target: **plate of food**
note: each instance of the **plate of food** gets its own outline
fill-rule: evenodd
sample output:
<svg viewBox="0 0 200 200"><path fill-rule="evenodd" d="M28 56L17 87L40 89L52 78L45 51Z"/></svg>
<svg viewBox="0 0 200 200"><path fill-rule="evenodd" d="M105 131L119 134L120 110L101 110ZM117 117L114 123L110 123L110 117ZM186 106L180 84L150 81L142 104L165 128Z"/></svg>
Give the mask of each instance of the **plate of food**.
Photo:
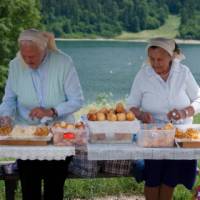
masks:
<svg viewBox="0 0 200 200"><path fill-rule="evenodd" d="M186 148L200 148L200 125L198 124L190 124L186 125L176 125L175 141L178 146Z"/></svg>
<svg viewBox="0 0 200 200"><path fill-rule="evenodd" d="M52 135L49 131L49 128L46 126L38 126L20 125L15 125L9 133L10 134L8 134L4 136L0 136L0 144L7 145L46 145L51 141Z"/></svg>

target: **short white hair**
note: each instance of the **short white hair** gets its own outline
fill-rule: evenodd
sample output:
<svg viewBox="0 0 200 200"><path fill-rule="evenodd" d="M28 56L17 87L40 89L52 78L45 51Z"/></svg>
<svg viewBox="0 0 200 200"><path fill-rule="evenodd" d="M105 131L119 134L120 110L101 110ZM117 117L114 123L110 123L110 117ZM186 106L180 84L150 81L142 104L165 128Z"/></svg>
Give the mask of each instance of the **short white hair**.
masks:
<svg viewBox="0 0 200 200"><path fill-rule="evenodd" d="M19 36L18 41L20 46L24 42L28 42L33 43L40 48L44 50L47 48L48 42L48 38L43 35L43 32L40 31L36 29L30 29L23 31Z"/></svg>

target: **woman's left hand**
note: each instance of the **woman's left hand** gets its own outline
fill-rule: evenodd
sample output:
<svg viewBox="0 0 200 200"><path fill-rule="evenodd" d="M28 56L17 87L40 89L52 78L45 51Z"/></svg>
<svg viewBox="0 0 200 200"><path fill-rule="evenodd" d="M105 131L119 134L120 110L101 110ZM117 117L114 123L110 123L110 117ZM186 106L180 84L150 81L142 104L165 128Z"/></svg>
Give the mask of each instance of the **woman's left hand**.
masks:
<svg viewBox="0 0 200 200"><path fill-rule="evenodd" d="M167 114L169 120L176 120L176 121L181 119L185 119L186 118L186 114L184 110L180 110L174 109Z"/></svg>
<svg viewBox="0 0 200 200"><path fill-rule="evenodd" d="M46 109L41 107L37 107L33 109L32 109L29 115L32 119L37 118L38 119L42 119L44 117L52 117L52 110L50 109Z"/></svg>

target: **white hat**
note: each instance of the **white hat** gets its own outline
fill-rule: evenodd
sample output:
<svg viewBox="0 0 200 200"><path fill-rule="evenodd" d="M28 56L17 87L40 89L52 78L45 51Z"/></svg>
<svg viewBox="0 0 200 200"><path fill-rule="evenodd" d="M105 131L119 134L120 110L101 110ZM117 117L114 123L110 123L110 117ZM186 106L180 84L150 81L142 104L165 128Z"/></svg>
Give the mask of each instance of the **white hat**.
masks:
<svg viewBox="0 0 200 200"><path fill-rule="evenodd" d="M21 41L31 41L35 43L39 46L43 47L44 49L47 48L51 50L57 50L57 49L54 36L53 34L47 32L43 32L36 29L27 29L29 30L24 30L19 36L18 40L19 44Z"/></svg>
<svg viewBox="0 0 200 200"><path fill-rule="evenodd" d="M47 47L48 39L43 36L41 31L40 31L36 29L29 29L24 31L19 35L18 42L20 43L22 41L31 41L37 44L37 45L42 47L45 48Z"/></svg>
<svg viewBox="0 0 200 200"><path fill-rule="evenodd" d="M150 47L155 46L162 48L166 51L172 56L174 55L175 45L175 41L172 39L165 38L159 37L158 38L154 38L150 40L149 44L147 46L147 51Z"/></svg>

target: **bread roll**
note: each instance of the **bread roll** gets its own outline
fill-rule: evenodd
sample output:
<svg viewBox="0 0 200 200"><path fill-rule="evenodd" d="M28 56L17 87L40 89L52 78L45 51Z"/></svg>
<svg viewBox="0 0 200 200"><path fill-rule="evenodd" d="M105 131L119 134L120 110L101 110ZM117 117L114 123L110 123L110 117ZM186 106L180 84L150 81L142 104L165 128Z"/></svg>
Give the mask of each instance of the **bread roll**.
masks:
<svg viewBox="0 0 200 200"><path fill-rule="evenodd" d="M97 121L102 121L106 120L105 114L100 112L97 112Z"/></svg>
<svg viewBox="0 0 200 200"><path fill-rule="evenodd" d="M116 106L115 112L116 111L118 113L124 113L125 111L125 109L122 103L118 103Z"/></svg>
<svg viewBox="0 0 200 200"><path fill-rule="evenodd" d="M97 115L94 113L88 113L87 116L88 120L93 121L97 121Z"/></svg>
<svg viewBox="0 0 200 200"><path fill-rule="evenodd" d="M117 120L120 121L125 121L126 119L126 114L124 113L117 113Z"/></svg>
<svg viewBox="0 0 200 200"><path fill-rule="evenodd" d="M135 116L133 112L132 111L128 111L126 114L126 120L131 121L135 120Z"/></svg>
<svg viewBox="0 0 200 200"><path fill-rule="evenodd" d="M115 114L111 112L107 114L107 120L110 121L117 121L117 117L116 114Z"/></svg>
<svg viewBox="0 0 200 200"><path fill-rule="evenodd" d="M105 107L101 108L98 112L100 112L106 114L108 113L108 109Z"/></svg>

